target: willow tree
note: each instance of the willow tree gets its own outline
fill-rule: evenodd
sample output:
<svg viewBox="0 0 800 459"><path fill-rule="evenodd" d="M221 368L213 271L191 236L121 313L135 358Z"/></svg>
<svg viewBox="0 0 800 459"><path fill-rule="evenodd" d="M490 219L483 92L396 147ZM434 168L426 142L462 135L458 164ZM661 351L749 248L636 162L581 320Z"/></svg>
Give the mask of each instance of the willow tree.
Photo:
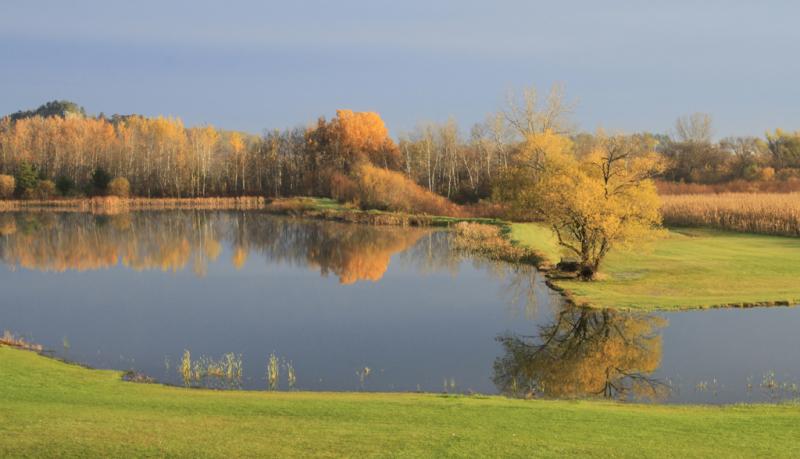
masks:
<svg viewBox="0 0 800 459"><path fill-rule="evenodd" d="M652 178L661 168L660 160L647 144L628 137L597 135L590 149L579 156L575 154L572 141L548 130L528 137L522 148L518 164L510 175L508 193L517 207L531 212L551 227L562 247L579 261L581 276L587 280L594 277L603 259L613 247L631 245L655 235L660 223L659 200Z"/></svg>

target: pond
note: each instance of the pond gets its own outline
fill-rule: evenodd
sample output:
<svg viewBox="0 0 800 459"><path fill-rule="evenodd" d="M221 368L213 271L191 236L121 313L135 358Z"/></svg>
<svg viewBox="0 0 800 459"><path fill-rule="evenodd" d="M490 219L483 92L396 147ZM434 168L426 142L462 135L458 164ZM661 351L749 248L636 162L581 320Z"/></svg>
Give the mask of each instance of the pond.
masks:
<svg viewBox="0 0 800 459"><path fill-rule="evenodd" d="M452 232L441 229L377 227L272 216L261 212L165 211L102 216L85 213L0 213L0 330L8 330L41 344L58 357L96 367L132 370L170 384L266 390L271 384L281 390L350 390L502 393L523 397L600 397L673 403L721 403L797 399L800 380L800 308L779 308L643 314L566 307L534 269L472 257L451 249Z"/></svg>

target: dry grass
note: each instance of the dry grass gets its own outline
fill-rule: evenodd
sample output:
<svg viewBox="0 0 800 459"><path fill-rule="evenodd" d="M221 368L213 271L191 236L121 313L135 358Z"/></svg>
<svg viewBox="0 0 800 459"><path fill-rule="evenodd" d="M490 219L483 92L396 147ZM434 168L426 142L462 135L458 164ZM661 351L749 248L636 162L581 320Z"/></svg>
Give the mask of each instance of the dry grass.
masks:
<svg viewBox="0 0 800 459"><path fill-rule="evenodd" d="M79 199L23 200L0 200L0 212L7 211L33 211L40 210L86 212L102 214L112 214L130 211L145 210L200 209L209 210L236 210L259 209L266 207L266 200L262 197L253 197L249 196L239 197L197 198L121 198L114 196Z"/></svg>
<svg viewBox="0 0 800 459"><path fill-rule="evenodd" d="M500 260L517 263L524 262L537 265L544 259L540 254L525 246L515 244L506 236L504 228L492 225L468 222L460 222L455 225L455 237L452 242L455 249L472 253L494 260Z"/></svg>
<svg viewBox="0 0 800 459"><path fill-rule="evenodd" d="M670 182L660 181L656 182L658 193L662 195L703 194L736 193L787 193L800 192L800 180L791 179L789 180L753 181L739 180L716 184L705 184Z"/></svg>
<svg viewBox="0 0 800 459"><path fill-rule="evenodd" d="M21 337L16 336L6 329L0 337L0 345L4 345L22 349L30 350L40 352L44 349L41 345L31 343Z"/></svg>
<svg viewBox="0 0 800 459"><path fill-rule="evenodd" d="M662 195L662 212L665 225L676 226L706 227L743 232L787 236L800 236L800 193L725 193L721 194Z"/></svg>

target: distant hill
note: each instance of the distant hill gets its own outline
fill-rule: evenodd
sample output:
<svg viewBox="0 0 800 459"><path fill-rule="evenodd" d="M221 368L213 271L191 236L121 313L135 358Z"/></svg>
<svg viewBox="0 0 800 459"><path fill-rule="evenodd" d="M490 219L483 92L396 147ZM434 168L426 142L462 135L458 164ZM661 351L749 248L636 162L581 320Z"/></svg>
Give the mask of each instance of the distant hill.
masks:
<svg viewBox="0 0 800 459"><path fill-rule="evenodd" d="M51 117L58 116L62 117L77 116L85 117L86 115L84 108L73 102L65 100L61 100L59 101L53 101L45 103L34 110L18 111L8 116L13 120L11 121L38 116L45 117Z"/></svg>

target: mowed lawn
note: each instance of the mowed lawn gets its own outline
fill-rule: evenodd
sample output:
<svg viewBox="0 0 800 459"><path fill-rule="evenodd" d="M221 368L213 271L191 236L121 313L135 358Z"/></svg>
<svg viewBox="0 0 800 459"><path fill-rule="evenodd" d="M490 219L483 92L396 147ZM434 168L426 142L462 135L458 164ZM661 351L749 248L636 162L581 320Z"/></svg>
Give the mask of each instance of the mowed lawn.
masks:
<svg viewBox="0 0 800 459"><path fill-rule="evenodd" d="M602 279L592 282L570 281L556 281L557 285L571 291L577 302L599 307L615 307L629 309L673 309L707 307L718 305L783 301L798 303L800 299L800 238L795 238L747 234L704 229L688 229L674 228L669 230L664 238L631 250L612 250L601 267ZM511 238L548 254L552 260L558 261L559 251L551 231L541 224L513 224Z"/></svg>
<svg viewBox="0 0 800 459"><path fill-rule="evenodd" d="M57 361L26 351L0 346L0 457L130 456L303 457L375 456L412 457L492 457L571 456L732 457L737 456L800 457L800 405L747 405L723 407L627 405L613 402L529 401L493 397L398 394L282 392L226 392L186 389L121 381L119 372L91 370Z"/></svg>

